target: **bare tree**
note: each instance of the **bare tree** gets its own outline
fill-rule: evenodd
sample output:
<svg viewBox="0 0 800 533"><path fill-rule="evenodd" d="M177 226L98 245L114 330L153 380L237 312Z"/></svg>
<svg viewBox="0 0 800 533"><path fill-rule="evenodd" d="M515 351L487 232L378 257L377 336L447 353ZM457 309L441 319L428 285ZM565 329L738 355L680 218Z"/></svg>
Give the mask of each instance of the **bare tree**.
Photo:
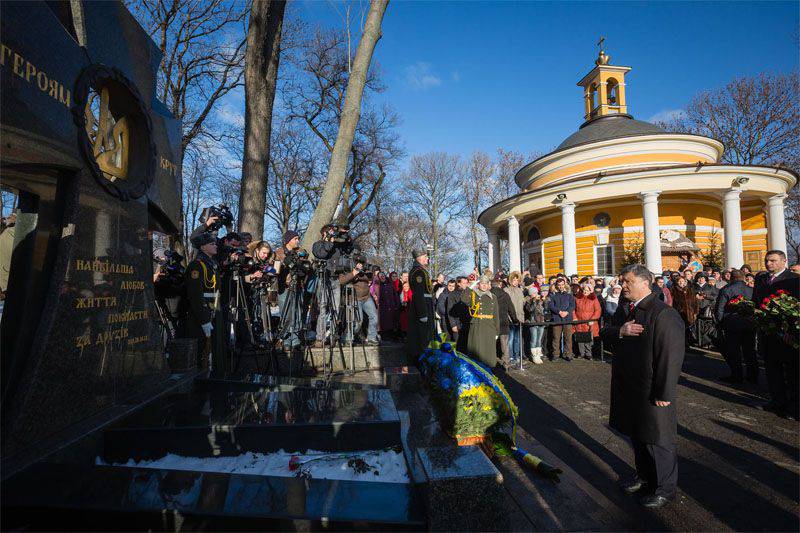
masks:
<svg viewBox="0 0 800 533"><path fill-rule="evenodd" d="M301 230L307 223L313 203L314 192L320 188L321 177L319 156L312 147L305 131L285 121L280 127L273 130L272 154L270 158L270 179L267 190L266 217L270 223L272 232L281 235L289 229Z"/></svg>
<svg viewBox="0 0 800 533"><path fill-rule="evenodd" d="M494 177L495 167L488 154L476 150L471 155L466 164L466 169L460 182L460 187L465 207L464 211L466 223L471 244L473 264L481 270L481 259L487 243L483 229L478 223L478 217L483 210L490 205L491 201L489 194Z"/></svg>
<svg viewBox="0 0 800 533"><path fill-rule="evenodd" d="M226 0L129 0L125 3L140 23L155 41L162 54L157 83L157 96L182 124L182 149L184 153L195 139L205 134L218 139L217 133L208 128L208 120L219 101L232 90L242 85L245 42L244 25L248 10L247 2Z"/></svg>
<svg viewBox="0 0 800 533"><path fill-rule="evenodd" d="M756 164L781 166L800 172L800 78L797 72L786 74L763 74L753 77L736 78L721 89L701 92L689 102L684 113L661 125L669 131L683 132L709 136L720 140L726 147L721 161L731 164L747 165ZM786 205L787 244L796 259L800 250L800 192L796 186L790 190Z"/></svg>
<svg viewBox="0 0 800 533"><path fill-rule="evenodd" d="M341 197L342 189L345 182L349 159L360 114L362 97L374 49L381 36L381 23L389 0L372 0L347 83L342 114L328 169L328 177L321 196L304 237L303 247L309 248L322 226L331 220Z"/></svg>
<svg viewBox="0 0 800 533"><path fill-rule="evenodd" d="M285 94L291 119L303 122L318 139L322 147L331 154L334 147L342 114L349 75L350 63L348 33L318 30L299 49L299 53L291 55L287 62L293 66L294 76L288 76ZM370 106L370 95L382 92L385 88L378 73L378 67L373 64L368 71L362 99L363 111L357 125L349 156L341 200L337 208L339 222L356 225L359 218L366 213L379 191L387 174L393 169L395 162L402 154L396 128L400 120L392 108L385 104L377 108Z"/></svg>
<svg viewBox="0 0 800 533"><path fill-rule="evenodd" d="M259 239L263 236L265 197L268 175L273 104L276 91L280 53L281 31L286 4L285 0L253 0L247 36L247 47L245 65L245 123L244 156L242 169L238 225L241 230L250 232Z"/></svg>
<svg viewBox="0 0 800 533"><path fill-rule="evenodd" d="M459 157L440 152L431 152L421 155L412 157L409 163L409 167L404 177L404 189L410 208L414 210L418 217L426 221L428 229L428 242L432 247L432 269L435 276L438 272L450 271L460 260L453 241L456 237L455 222L462 217L465 203L459 188L452 185L462 179L463 166Z"/></svg>

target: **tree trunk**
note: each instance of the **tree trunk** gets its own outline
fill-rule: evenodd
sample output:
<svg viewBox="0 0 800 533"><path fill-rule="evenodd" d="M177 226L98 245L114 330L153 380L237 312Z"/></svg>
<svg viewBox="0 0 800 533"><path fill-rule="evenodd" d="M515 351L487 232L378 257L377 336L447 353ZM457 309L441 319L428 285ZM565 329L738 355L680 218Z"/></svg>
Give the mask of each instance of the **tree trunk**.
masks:
<svg viewBox="0 0 800 533"><path fill-rule="evenodd" d="M303 247L309 249L317 237L322 226L331 221L337 206L345 180L351 148L360 114L361 102L367 75L375 47L381 36L381 23L389 0L372 0L350 74L346 92L344 106L334 147L331 155L326 183L319 201L304 236Z"/></svg>
<svg viewBox="0 0 800 533"><path fill-rule="evenodd" d="M263 239L263 232L270 149L270 140L273 104L275 95L280 54L280 44L282 25L286 4L285 0L253 0L248 29L245 68L245 134L238 221L239 231L252 233L254 241Z"/></svg>

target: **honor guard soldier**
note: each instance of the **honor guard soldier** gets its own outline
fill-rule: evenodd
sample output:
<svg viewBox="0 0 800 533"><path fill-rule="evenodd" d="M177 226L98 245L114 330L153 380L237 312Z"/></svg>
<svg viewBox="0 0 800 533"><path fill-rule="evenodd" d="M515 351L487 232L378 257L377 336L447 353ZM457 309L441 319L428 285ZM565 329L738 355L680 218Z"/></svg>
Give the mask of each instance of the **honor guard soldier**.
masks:
<svg viewBox="0 0 800 533"><path fill-rule="evenodd" d="M197 339L197 366L203 369L209 363L207 358L215 340L224 340L222 333L217 326L219 299L217 280L217 264L214 258L217 252L217 244L214 235L208 232L195 234L191 239L191 243L198 251L195 259L190 262L185 273L185 294L181 312L184 336ZM212 358L212 372L216 374L224 373L223 351L214 346Z"/></svg>
<svg viewBox="0 0 800 533"><path fill-rule="evenodd" d="M433 291L430 277L425 267L428 265L429 259L427 253L423 250L413 250L414 264L409 274L409 281L412 297L409 313L408 332L406 344L406 352L413 357L419 357L435 335L435 328L433 302Z"/></svg>

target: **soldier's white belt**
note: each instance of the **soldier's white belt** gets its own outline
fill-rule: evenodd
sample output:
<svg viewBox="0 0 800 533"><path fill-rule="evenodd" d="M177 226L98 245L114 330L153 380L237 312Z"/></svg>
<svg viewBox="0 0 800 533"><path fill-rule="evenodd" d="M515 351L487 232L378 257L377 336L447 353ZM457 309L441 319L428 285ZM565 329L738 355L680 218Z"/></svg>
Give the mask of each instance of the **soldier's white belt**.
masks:
<svg viewBox="0 0 800 533"><path fill-rule="evenodd" d="M203 293L203 297L208 298L214 298L216 295L216 293L212 292L210 293Z"/></svg>
<svg viewBox="0 0 800 533"><path fill-rule="evenodd" d="M432 298L432 295L430 294L425 294L423 295L427 298Z"/></svg>

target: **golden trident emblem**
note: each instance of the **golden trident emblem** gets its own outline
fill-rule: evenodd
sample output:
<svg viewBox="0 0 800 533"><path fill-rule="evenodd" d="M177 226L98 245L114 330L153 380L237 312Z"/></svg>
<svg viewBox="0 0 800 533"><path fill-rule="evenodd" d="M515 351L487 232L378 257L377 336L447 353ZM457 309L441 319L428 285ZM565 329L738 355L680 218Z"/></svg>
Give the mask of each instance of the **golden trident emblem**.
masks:
<svg viewBox="0 0 800 533"><path fill-rule="evenodd" d="M126 117L122 117L117 120L113 117L109 109L109 92L107 86L101 89L98 117L96 117L92 108L96 102L97 94L93 92L89 97L85 108L86 126L86 133L93 146L93 153L97 163L103 174L111 183L119 179L126 180L128 172L128 156L130 144L130 134Z"/></svg>

